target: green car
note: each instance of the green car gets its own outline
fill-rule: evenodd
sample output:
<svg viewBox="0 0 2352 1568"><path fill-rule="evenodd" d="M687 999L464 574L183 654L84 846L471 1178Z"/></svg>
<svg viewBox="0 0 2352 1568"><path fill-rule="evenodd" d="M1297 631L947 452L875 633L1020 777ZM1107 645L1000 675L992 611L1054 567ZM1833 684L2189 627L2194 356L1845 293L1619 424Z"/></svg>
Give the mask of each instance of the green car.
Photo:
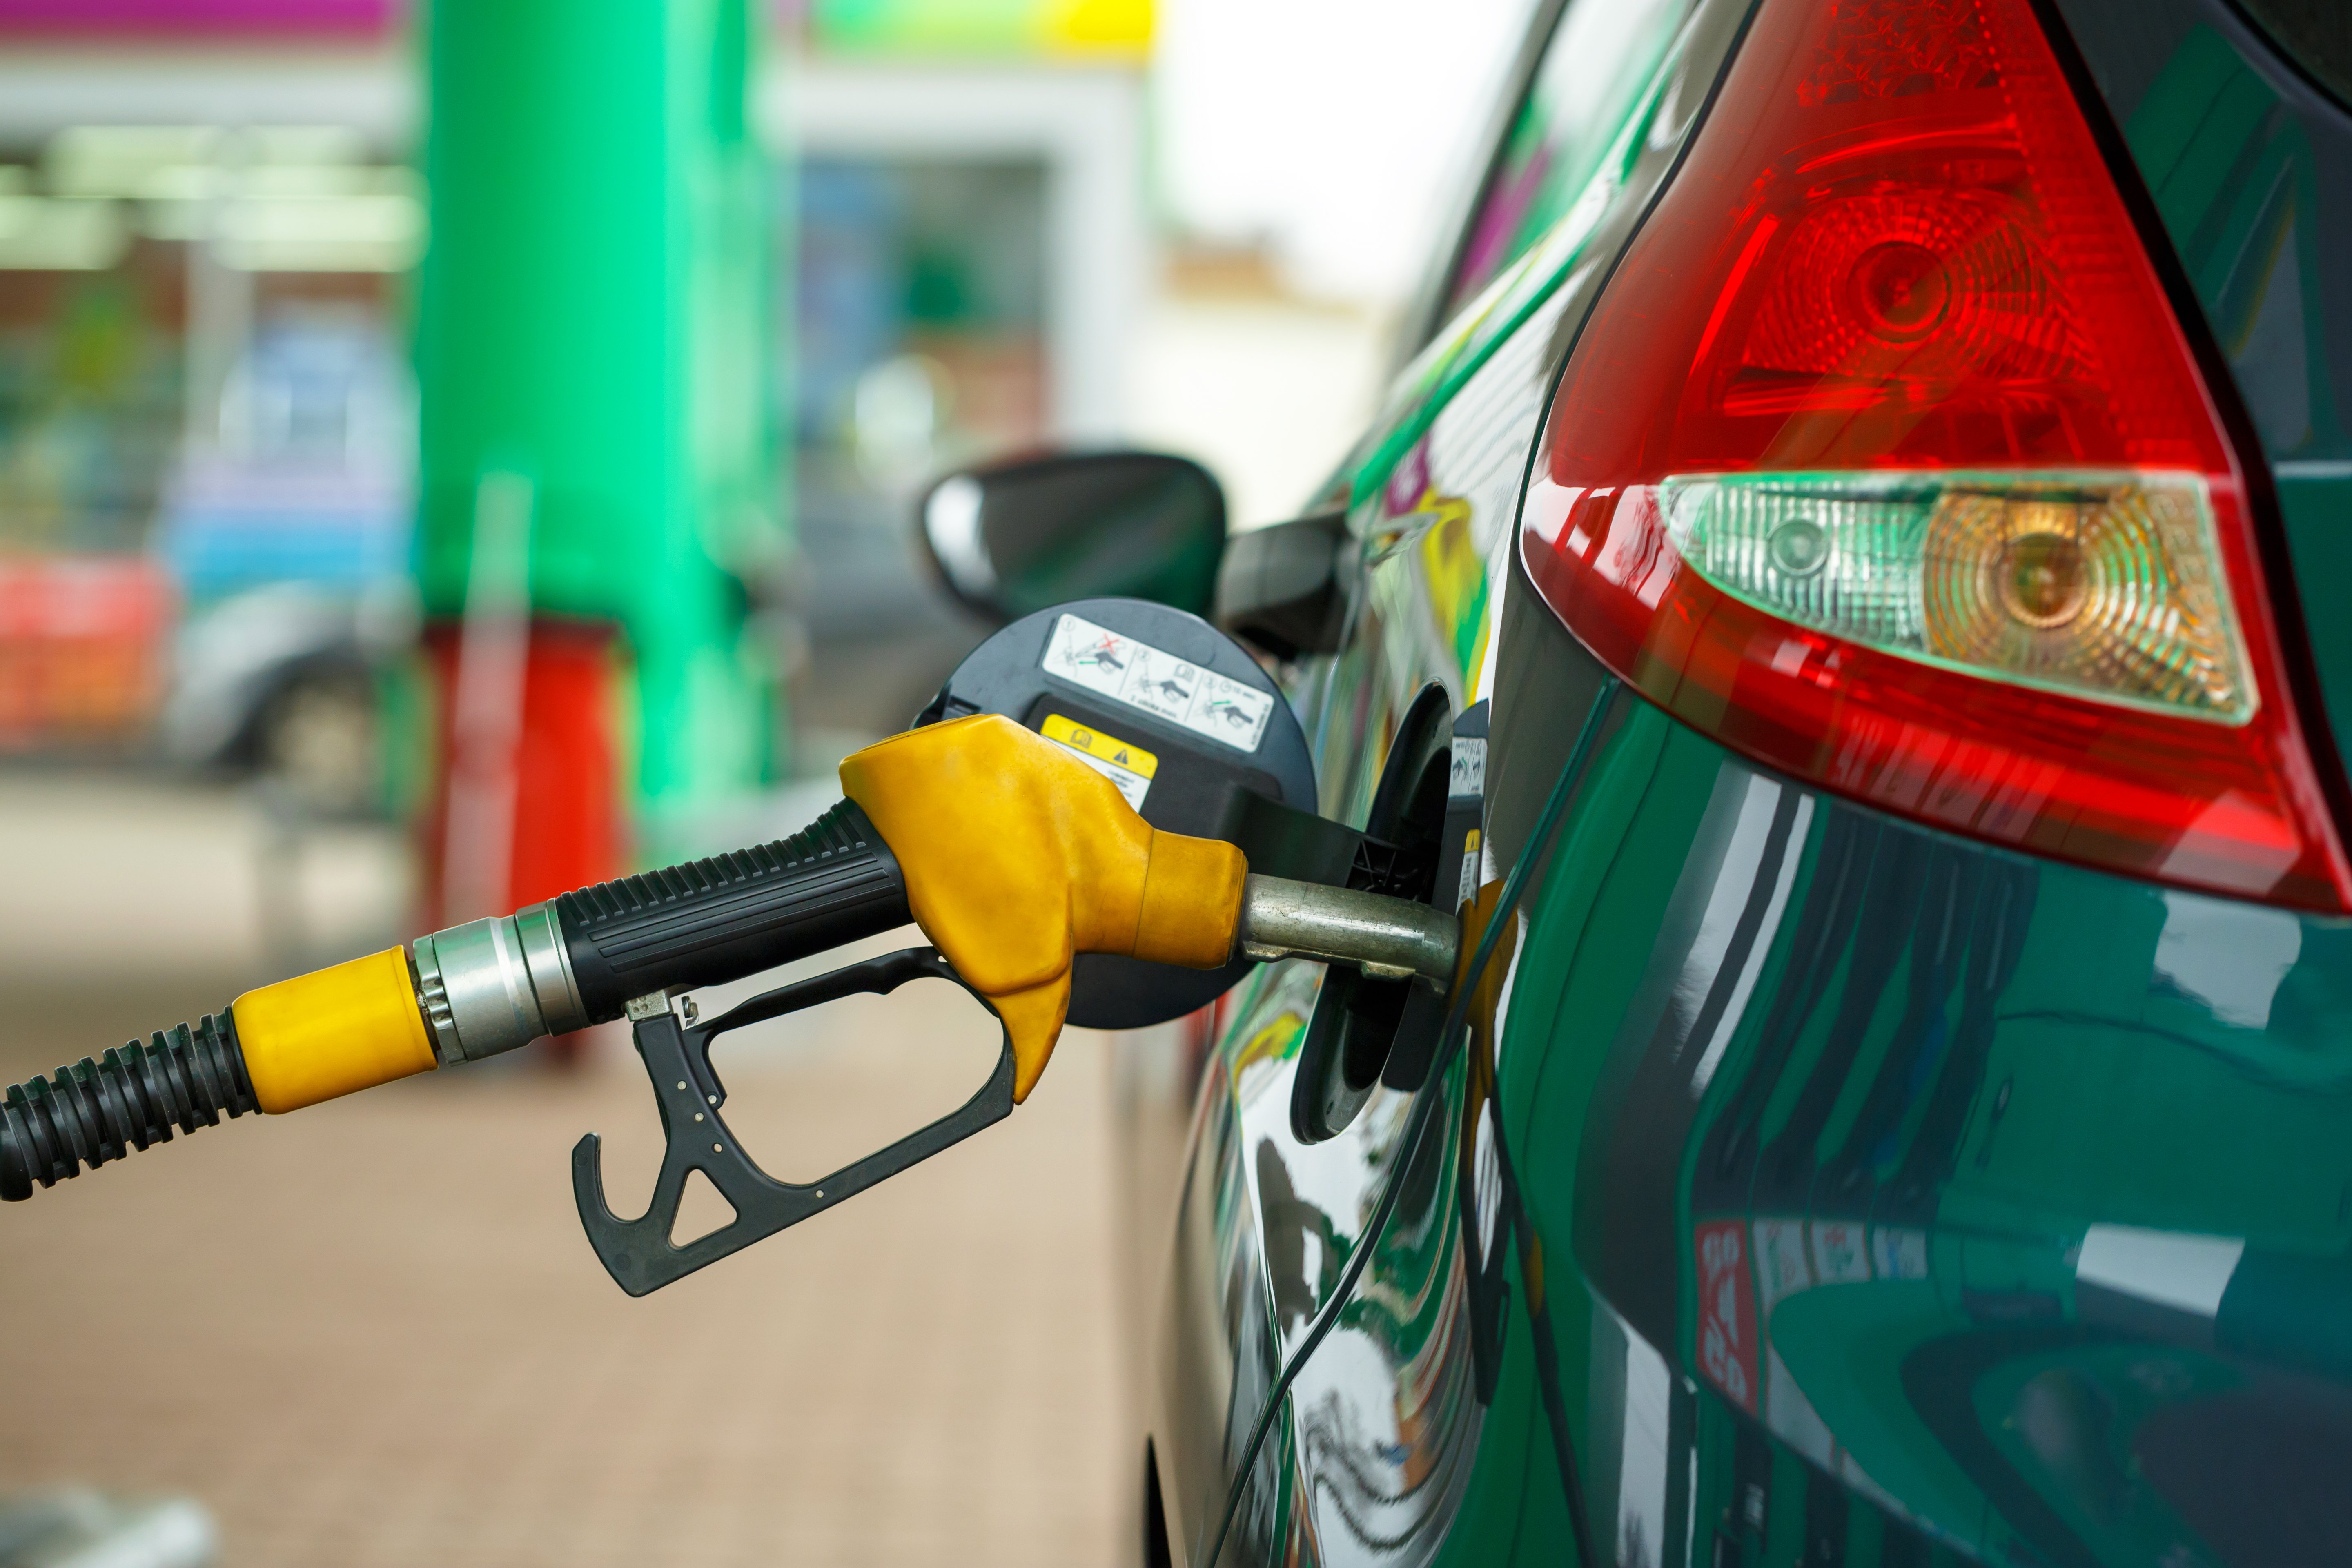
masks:
<svg viewBox="0 0 2352 1568"><path fill-rule="evenodd" d="M1534 21L1485 172L1429 289L1419 351L1312 514L1229 547L1218 616L1272 660L1316 750L1323 812L1394 842L1439 847L1428 897L1488 935L1460 1029L1393 985L1270 963L1126 1072L1145 1427L1136 1450L1144 1560L1203 1568L1265 1563L2280 1564L2352 1561L2352 616L2326 608L2352 555L2352 37L2337 7L2302 0L1553 0Z"/></svg>

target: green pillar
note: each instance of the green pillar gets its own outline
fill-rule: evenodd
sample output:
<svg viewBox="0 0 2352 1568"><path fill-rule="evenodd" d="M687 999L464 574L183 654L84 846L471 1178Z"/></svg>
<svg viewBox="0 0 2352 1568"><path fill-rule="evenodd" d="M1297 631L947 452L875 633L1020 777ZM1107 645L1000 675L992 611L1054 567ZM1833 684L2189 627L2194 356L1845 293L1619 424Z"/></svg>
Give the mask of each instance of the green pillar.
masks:
<svg viewBox="0 0 2352 1568"><path fill-rule="evenodd" d="M422 399L422 489L417 568L427 616L455 618L464 608L477 487L484 471L517 471L532 481L530 587L533 615L616 623L635 672L635 802L659 846L662 818L754 784L772 768L774 677L745 633L741 577L756 574L782 545L768 469L763 165L746 118L756 22L751 0L451 0L428 17L429 129L425 159L433 230L421 281L418 358Z"/></svg>

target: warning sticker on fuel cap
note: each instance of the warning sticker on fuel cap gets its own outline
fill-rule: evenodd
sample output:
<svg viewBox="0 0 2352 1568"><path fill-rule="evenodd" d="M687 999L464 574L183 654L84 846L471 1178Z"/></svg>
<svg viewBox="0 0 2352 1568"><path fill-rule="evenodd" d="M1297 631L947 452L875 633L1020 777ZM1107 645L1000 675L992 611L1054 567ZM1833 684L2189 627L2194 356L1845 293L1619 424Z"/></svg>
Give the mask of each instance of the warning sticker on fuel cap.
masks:
<svg viewBox="0 0 2352 1568"><path fill-rule="evenodd" d="M1046 716L1041 732L1111 780L1132 808L1140 811L1157 768L1159 757L1147 750L1080 724L1058 713Z"/></svg>
<svg viewBox="0 0 2352 1568"><path fill-rule="evenodd" d="M1265 730L1275 698L1075 616L1059 616L1049 637L1043 662L1044 671L1244 752L1255 751Z"/></svg>

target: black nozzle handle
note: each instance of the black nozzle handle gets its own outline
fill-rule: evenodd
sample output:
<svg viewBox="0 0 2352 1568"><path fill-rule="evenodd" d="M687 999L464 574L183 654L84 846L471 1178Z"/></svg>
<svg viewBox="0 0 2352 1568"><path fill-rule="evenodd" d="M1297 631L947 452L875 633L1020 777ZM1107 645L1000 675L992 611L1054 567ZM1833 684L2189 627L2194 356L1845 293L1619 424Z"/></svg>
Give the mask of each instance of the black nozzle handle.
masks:
<svg viewBox="0 0 2352 1568"><path fill-rule="evenodd" d="M554 902L580 999L591 1023L619 1017L631 999L662 990L677 991L730 981L901 926L911 920L899 863L861 809L844 799L797 835L765 845L624 878L561 895Z"/></svg>

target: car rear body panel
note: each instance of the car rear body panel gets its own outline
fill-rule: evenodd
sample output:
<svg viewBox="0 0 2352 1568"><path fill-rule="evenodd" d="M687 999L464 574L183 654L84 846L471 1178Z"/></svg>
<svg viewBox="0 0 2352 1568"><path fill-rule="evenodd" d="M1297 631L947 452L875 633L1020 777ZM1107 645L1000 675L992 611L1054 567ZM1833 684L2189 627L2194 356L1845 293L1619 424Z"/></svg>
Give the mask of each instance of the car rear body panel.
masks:
<svg viewBox="0 0 2352 1568"><path fill-rule="evenodd" d="M1836 1539L1832 1560L1891 1561L1939 1542L1987 1559L2110 1563L2210 1561L2213 1543L2274 1549L2221 1561L2320 1561L2346 1544L2313 1456L2352 1445L2352 1344L2324 1311L2352 1246L2352 926L2021 858L1908 825L1768 775L1643 704L1625 698L1623 718L1586 775L1531 913L1498 1055L1505 1121L1529 1215L1550 1253L1554 1320L1597 1538L1622 1548L1639 1531L1654 1562L1756 1561L1786 1531ZM1548 637L1534 615L1513 631Z"/></svg>
<svg viewBox="0 0 2352 1568"><path fill-rule="evenodd" d="M2338 602L2352 575L2352 291L2342 285L2352 273L2352 112L2303 74L2223 0L2056 0L2058 9L2126 147L2228 370L2229 382L2271 471L2311 650L2339 754L2352 766L2352 620Z"/></svg>
<svg viewBox="0 0 2352 1568"><path fill-rule="evenodd" d="M1316 746L1326 812L1360 825L1407 704L1433 682L1454 710L1492 699L1483 829L1488 878L1537 853L1496 1036L1491 1109L1458 1055L1436 1086L1443 1145L1426 1150L1355 1294L1272 1423L1222 1563L1559 1563L1578 1557L1568 1490L1581 1494L1596 1560L1623 1564L2258 1563L2352 1558L2352 923L2190 893L2009 852L1918 826L1761 770L1616 686L1528 584L1509 542L1542 397L1691 124L1656 112L1570 246L1533 248L1410 367L1349 473L1365 584L1347 650L1304 666L1292 690ZM2343 116L2216 0L2057 0L2126 135L2271 467L2320 682L2352 721L2351 627L2331 599L2352 559L2352 458L2335 413L2352 335L2319 279L2344 276L2352 217ZM1319 973L1298 963L1265 969L1222 1005L1200 1082L1157 1338L1149 1420L1174 1562L1200 1564L1251 1426L1352 1249L1396 1156L1408 1097L1381 1089L1340 1138L1300 1144L1286 1112ZM1658 103L1696 104L1746 18L1744 0L1700 0ZM1595 702L1605 715L1553 843L1531 838Z"/></svg>

